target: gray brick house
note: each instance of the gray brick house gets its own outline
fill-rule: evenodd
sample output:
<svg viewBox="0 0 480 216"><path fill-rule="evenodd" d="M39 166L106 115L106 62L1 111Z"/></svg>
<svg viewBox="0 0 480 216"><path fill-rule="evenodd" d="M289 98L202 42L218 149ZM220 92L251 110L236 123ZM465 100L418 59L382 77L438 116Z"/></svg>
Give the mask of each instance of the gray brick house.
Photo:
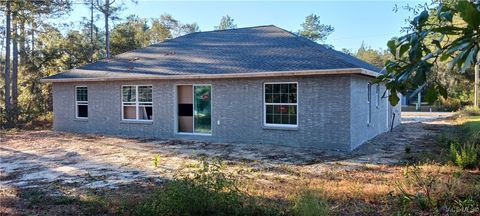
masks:
<svg viewBox="0 0 480 216"><path fill-rule="evenodd" d="M385 89L384 85L371 84L372 79L379 75L379 69L356 58L323 46L274 26L260 26L240 29L193 33L157 44L118 55L109 61L103 60L48 77L42 81L53 83L54 130L140 137L153 137L171 139L187 139L235 143L264 143L295 146L304 146L349 151L354 149L369 139L399 124L399 106L392 107L384 96Z"/></svg>

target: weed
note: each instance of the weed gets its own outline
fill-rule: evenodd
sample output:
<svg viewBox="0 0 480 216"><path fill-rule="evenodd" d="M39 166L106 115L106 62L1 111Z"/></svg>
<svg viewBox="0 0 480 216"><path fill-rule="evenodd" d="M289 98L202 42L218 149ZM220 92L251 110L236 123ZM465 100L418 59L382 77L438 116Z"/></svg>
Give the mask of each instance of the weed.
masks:
<svg viewBox="0 0 480 216"><path fill-rule="evenodd" d="M160 163L161 157L160 155L155 155L153 159L152 158L152 163L155 168L156 168L158 167Z"/></svg>
<svg viewBox="0 0 480 216"><path fill-rule="evenodd" d="M224 172L224 166L222 162L218 160L212 163L203 160L200 164L199 169L192 175L183 175L168 183L163 190L159 190L149 199L135 208L135 214L140 215L263 215L276 214L274 208L265 208L256 204L257 200L249 195L239 190L237 186L238 182Z"/></svg>
<svg viewBox="0 0 480 216"><path fill-rule="evenodd" d="M417 165L413 165L405 168L403 173L404 181L403 183L397 181L397 188L399 189L401 196L400 196L402 205L404 206L404 211L409 209L409 204L412 204L423 210L432 209L436 209L437 205L437 201L434 195L434 190L436 189L438 182L438 170L434 173L430 173L426 174ZM406 188L413 189L414 192L411 192Z"/></svg>
<svg viewBox="0 0 480 216"><path fill-rule="evenodd" d="M321 216L328 215L329 213L329 206L327 201L317 194L310 190L305 190L307 191L302 191L297 197L295 200L293 208L293 213L294 215L303 216Z"/></svg>
<svg viewBox="0 0 480 216"><path fill-rule="evenodd" d="M479 148L473 143L467 143L462 146L459 145L461 144L454 142L456 143L451 143L450 147L450 151L451 159L455 164L465 169L469 169L474 168L479 164L478 158Z"/></svg>
<svg viewBox="0 0 480 216"><path fill-rule="evenodd" d="M405 148L405 152L406 154L410 154L411 152L411 147L408 145L406 145Z"/></svg>

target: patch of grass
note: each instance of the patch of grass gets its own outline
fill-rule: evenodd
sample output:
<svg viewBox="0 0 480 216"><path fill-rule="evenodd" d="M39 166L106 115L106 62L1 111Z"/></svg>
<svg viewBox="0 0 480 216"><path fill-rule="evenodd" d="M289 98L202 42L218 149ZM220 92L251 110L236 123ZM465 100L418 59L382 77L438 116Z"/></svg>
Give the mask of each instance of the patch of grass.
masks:
<svg viewBox="0 0 480 216"><path fill-rule="evenodd" d="M223 172L224 166L220 160L212 163L205 161L201 161L201 166L199 170L191 176L182 176L166 184L164 188L155 192L154 195L135 208L134 215L278 215L276 208L268 207L268 208L258 204L257 199L241 191L237 187L237 183L234 179Z"/></svg>
<svg viewBox="0 0 480 216"><path fill-rule="evenodd" d="M439 143L442 148L449 152L449 160L458 166L467 169L479 168L480 163L479 159L480 155L480 116L467 116L456 120L461 124L456 125L453 129L443 133L437 139Z"/></svg>
<svg viewBox="0 0 480 216"><path fill-rule="evenodd" d="M462 176L463 174L461 170L455 170L455 168L449 168L446 166L440 166L434 164L416 165L409 166L404 169L403 179L397 182L397 188L399 192L399 214L404 215L417 214L419 209L422 212L419 214L448 215L453 213L463 215L468 214L474 211L478 213L478 205L472 204L472 201L478 203L479 198L480 189L470 182L462 182ZM454 172L446 176L445 173L449 173L454 170Z"/></svg>
<svg viewBox="0 0 480 216"><path fill-rule="evenodd" d="M459 143L452 143L450 147L451 160L457 165L465 169L471 169L477 167L479 162L478 157L479 150L478 146L474 143L467 143L462 146L461 147Z"/></svg>
<svg viewBox="0 0 480 216"><path fill-rule="evenodd" d="M316 193L310 190L305 190L307 191L302 191L297 197L294 202L294 205L292 209L292 213L295 215L302 216L322 216L329 215L329 205L327 201Z"/></svg>

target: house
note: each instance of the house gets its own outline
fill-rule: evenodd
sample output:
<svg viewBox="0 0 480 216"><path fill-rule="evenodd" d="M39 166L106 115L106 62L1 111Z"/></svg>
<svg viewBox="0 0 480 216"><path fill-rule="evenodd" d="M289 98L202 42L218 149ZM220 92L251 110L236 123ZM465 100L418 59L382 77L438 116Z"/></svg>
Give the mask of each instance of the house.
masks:
<svg viewBox="0 0 480 216"><path fill-rule="evenodd" d="M392 107L384 96L385 86L370 83L374 77L379 76L380 69L358 59L316 43L275 26L270 25L236 29L193 33L157 44L118 55L109 61L103 60L48 77L42 80L53 84L54 130L127 136L201 140L214 142L271 144L312 147L348 151L352 150L373 137L399 124L399 107Z"/></svg>

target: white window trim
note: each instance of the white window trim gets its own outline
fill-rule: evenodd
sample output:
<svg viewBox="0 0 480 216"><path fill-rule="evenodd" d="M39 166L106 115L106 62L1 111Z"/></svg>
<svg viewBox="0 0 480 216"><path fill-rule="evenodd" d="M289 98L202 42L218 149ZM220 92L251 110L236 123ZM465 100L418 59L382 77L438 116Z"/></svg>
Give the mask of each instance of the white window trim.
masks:
<svg viewBox="0 0 480 216"><path fill-rule="evenodd" d="M88 114L87 117L79 117L78 114L79 114L78 111L78 105L87 105L87 111L89 106L88 99L88 86L75 86L75 118L78 119L88 119ZM77 93L77 88L81 88L79 87L83 87L87 88L87 101L78 101L77 98L78 100Z"/></svg>
<svg viewBox="0 0 480 216"><path fill-rule="evenodd" d="M147 85L122 85L120 90L121 92L121 104L122 108L121 109L121 113L122 121L146 122L153 122L154 114L155 113L153 109L153 85ZM138 91L139 86L143 86L152 87L152 102L139 102ZM135 102L124 102L123 99L123 88L125 87L135 87ZM139 107L140 105L148 107L152 107L152 119L139 119ZM124 107L126 106L130 106L135 107L136 118L134 119L125 119L124 116ZM131 105L129 104L134 104L135 105ZM124 105L127 104L129 105Z"/></svg>
<svg viewBox="0 0 480 216"><path fill-rule="evenodd" d="M262 93L263 101L263 111L264 109L263 118L263 125L266 127L285 128L298 128L299 111L298 106L299 96L298 98L299 92L299 87L298 82L266 82L264 83L263 84L263 90L262 88L263 94ZM297 90L296 94L297 99L296 103L266 103L265 98L265 88L267 84L296 84L297 88ZM295 125L291 124L275 124L267 123L266 120L266 115L267 105L295 105L297 113L296 114L296 123Z"/></svg>
<svg viewBox="0 0 480 216"><path fill-rule="evenodd" d="M174 88L175 88L175 102L174 104L176 112L175 115L175 133L179 135L193 135L208 136L212 136L214 128L213 127L213 108L214 110L213 102L214 104L213 97L213 88L212 84L176 84ZM210 133L205 133L195 132L195 101L195 86L209 86L210 88L210 97L211 119L211 128ZM192 103L193 113L192 120L193 128L193 132L180 132L178 126L178 117L179 119L178 112L178 86L192 86L192 96L193 100Z"/></svg>

